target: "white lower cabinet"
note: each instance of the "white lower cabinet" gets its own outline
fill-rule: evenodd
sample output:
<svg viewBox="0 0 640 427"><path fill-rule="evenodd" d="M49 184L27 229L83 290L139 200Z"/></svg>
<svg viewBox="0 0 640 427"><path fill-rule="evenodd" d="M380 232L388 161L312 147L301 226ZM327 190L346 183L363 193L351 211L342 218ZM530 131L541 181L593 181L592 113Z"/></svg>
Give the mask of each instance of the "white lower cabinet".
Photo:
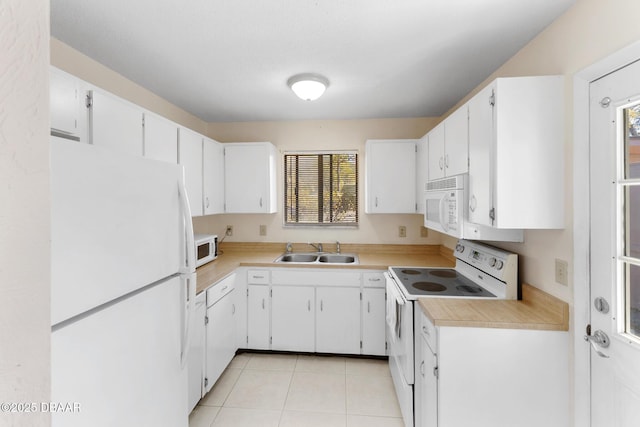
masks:
<svg viewBox="0 0 640 427"><path fill-rule="evenodd" d="M360 288L342 287L316 287L316 328L315 335L317 352L348 354L360 354Z"/></svg>
<svg viewBox="0 0 640 427"><path fill-rule="evenodd" d="M386 335L385 331L386 319L385 288L364 288L362 294L362 354L380 356L386 355Z"/></svg>
<svg viewBox="0 0 640 427"><path fill-rule="evenodd" d="M235 330L235 318L236 310L234 298L235 284L235 274L232 274L207 290L206 347L207 345L205 372L205 391L209 391L233 358L237 349L237 344Z"/></svg>
<svg viewBox="0 0 640 427"><path fill-rule="evenodd" d="M311 352L315 351L314 333L315 325L315 288L307 286L285 286L273 285L271 290L272 294L271 307L272 311L271 324L271 350Z"/></svg>
<svg viewBox="0 0 640 427"><path fill-rule="evenodd" d="M270 289L268 285L255 285L248 283L247 310L247 348L257 350L270 350L270 322L271 318L270 303Z"/></svg>
<svg viewBox="0 0 640 427"><path fill-rule="evenodd" d="M206 338L205 334L206 302L206 292L202 292L196 297L195 306L195 310L190 327L190 340L188 362L188 410L191 412L205 392L204 387L204 378L205 348Z"/></svg>
<svg viewBox="0 0 640 427"><path fill-rule="evenodd" d="M532 427L569 425L569 345L567 332L538 330L434 326L420 310L416 310L415 323L416 327L415 422L415 427L484 427L507 426ZM462 401L465 409L460 410Z"/></svg>

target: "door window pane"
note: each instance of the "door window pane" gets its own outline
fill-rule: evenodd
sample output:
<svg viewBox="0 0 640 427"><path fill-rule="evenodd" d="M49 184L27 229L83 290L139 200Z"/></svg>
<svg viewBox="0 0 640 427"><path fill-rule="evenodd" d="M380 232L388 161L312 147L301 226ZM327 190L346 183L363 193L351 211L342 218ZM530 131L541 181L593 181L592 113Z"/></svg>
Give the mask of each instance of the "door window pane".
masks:
<svg viewBox="0 0 640 427"><path fill-rule="evenodd" d="M624 109L625 124L626 132L624 152L625 158L625 177L628 179L640 178L640 104Z"/></svg>
<svg viewBox="0 0 640 427"><path fill-rule="evenodd" d="M627 264L627 269L626 276L627 287L626 291L627 295L626 320L626 332L633 335L640 337L640 267L632 264Z"/></svg>

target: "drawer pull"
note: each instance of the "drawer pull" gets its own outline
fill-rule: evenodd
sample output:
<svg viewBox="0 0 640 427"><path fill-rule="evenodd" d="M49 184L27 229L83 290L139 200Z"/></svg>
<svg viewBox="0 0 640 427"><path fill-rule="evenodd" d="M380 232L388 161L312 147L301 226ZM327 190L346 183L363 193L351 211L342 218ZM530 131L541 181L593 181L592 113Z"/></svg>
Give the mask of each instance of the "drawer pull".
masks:
<svg viewBox="0 0 640 427"><path fill-rule="evenodd" d="M257 279L263 279L266 277L261 275L260 276L256 275L255 275L253 275L252 278Z"/></svg>

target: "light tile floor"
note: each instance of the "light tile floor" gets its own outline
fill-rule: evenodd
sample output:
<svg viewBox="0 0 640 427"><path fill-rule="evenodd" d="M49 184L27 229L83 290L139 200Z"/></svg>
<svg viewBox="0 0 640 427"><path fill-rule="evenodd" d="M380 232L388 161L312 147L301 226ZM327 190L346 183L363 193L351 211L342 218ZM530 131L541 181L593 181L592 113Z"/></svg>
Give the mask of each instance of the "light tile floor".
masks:
<svg viewBox="0 0 640 427"><path fill-rule="evenodd" d="M244 353L237 355L210 392L201 400L190 416L189 427L374 427L404 427L388 366L385 360L304 355Z"/></svg>

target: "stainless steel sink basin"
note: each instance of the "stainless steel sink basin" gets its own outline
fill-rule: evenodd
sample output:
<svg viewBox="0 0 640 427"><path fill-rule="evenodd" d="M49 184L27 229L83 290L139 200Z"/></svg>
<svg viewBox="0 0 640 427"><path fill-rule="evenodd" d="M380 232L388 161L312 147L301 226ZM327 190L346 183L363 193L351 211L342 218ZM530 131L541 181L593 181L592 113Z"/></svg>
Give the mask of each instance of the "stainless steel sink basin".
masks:
<svg viewBox="0 0 640 427"><path fill-rule="evenodd" d="M342 264L346 264L355 263L357 259L355 255L337 254L330 254L328 255L322 255L318 257L318 261L322 263Z"/></svg>
<svg viewBox="0 0 640 427"><path fill-rule="evenodd" d="M318 253L285 253L275 260L276 263L292 263L315 264L358 264L358 258L356 254L340 254Z"/></svg>
<svg viewBox="0 0 640 427"><path fill-rule="evenodd" d="M275 262L287 262L308 263L315 262L319 257L315 254L293 253L289 254L285 254L279 257Z"/></svg>

